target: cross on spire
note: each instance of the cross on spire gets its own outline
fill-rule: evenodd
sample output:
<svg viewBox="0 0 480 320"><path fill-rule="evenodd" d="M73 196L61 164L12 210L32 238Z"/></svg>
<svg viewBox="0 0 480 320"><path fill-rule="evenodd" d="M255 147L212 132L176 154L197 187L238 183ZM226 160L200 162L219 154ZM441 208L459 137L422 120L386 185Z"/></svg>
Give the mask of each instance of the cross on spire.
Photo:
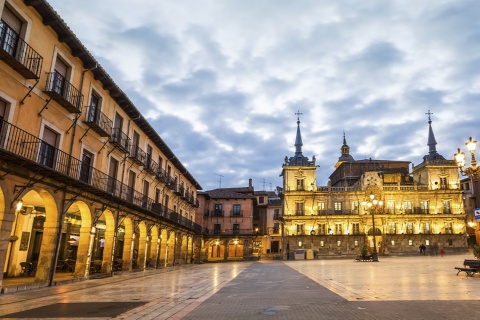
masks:
<svg viewBox="0 0 480 320"><path fill-rule="evenodd" d="M300 115L304 114L299 112L301 111L297 110L299 111L294 114L297 115L297 121L299 121L299 115Z"/></svg>
<svg viewBox="0 0 480 320"><path fill-rule="evenodd" d="M430 112L430 111L429 109L427 113L424 113L428 115L428 119L430 123L431 121L431 117L430 116L434 114Z"/></svg>

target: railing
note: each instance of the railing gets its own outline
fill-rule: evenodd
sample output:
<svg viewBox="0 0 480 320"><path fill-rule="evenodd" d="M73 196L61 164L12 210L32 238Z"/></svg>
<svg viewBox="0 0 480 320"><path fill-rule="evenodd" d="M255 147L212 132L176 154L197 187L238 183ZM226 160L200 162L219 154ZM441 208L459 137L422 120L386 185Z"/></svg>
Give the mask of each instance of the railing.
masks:
<svg viewBox="0 0 480 320"><path fill-rule="evenodd" d="M143 165L145 161L146 157L146 153L137 145L131 145L130 147L129 156L128 154L129 158L130 158L139 164Z"/></svg>
<svg viewBox="0 0 480 320"><path fill-rule="evenodd" d="M36 168L44 168L53 172L59 173L63 177L67 177L76 180L84 185L88 185L94 188L93 192L101 192L104 194L109 194L129 203L145 209L157 215L178 223L186 227L193 229L197 232L201 232L201 226L184 217L173 211L168 211L160 204L156 203L150 198L126 185L112 177L52 146L31 134L5 121L0 121L0 158L12 159L9 153L35 164Z"/></svg>
<svg viewBox="0 0 480 320"><path fill-rule="evenodd" d="M54 71L55 72L47 73L47 81L45 91L52 99L56 101L67 110L72 113L80 113L83 99L83 96L78 89L77 89L69 82L58 72Z"/></svg>
<svg viewBox="0 0 480 320"><path fill-rule="evenodd" d="M109 140L110 142L111 143L120 148L122 151L127 152L129 148L128 147L129 139L127 135L119 128L112 128L112 133Z"/></svg>
<svg viewBox="0 0 480 320"><path fill-rule="evenodd" d="M43 61L43 57L39 54L31 47L12 29L2 21L0 21L0 59L3 60L19 73L28 79L39 79Z"/></svg>
<svg viewBox="0 0 480 320"><path fill-rule="evenodd" d="M96 132L101 136L107 137L112 134L112 130L113 122L95 106L88 106L84 122Z"/></svg>
<svg viewBox="0 0 480 320"><path fill-rule="evenodd" d="M230 215L234 217L236 216L238 217L243 216L243 210L231 210L230 213Z"/></svg>
<svg viewBox="0 0 480 320"><path fill-rule="evenodd" d="M150 154L147 153L146 156L144 163L144 169L153 174L156 174L158 171L158 163L157 163L152 159Z"/></svg>
<svg viewBox="0 0 480 320"><path fill-rule="evenodd" d="M212 216L224 216L224 212L225 211L216 209L212 212Z"/></svg>
<svg viewBox="0 0 480 320"><path fill-rule="evenodd" d="M156 175L158 179L162 182L166 182L167 174L166 176L166 171L159 166L158 167L158 168L156 172Z"/></svg>

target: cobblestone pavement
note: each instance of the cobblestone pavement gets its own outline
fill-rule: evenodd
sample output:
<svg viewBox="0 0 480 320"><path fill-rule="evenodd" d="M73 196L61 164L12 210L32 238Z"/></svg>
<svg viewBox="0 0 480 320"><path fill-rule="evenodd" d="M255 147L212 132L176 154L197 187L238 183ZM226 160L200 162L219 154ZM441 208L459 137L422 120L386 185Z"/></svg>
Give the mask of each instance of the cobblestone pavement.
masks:
<svg viewBox="0 0 480 320"><path fill-rule="evenodd" d="M440 257L421 256L407 257L380 257L380 262L356 262L349 260L321 260L234 262L183 266L165 269L123 274L106 279L91 280L12 294L0 295L0 318L18 319L22 317L42 319L42 314L35 314L35 308L58 304L63 304L67 310L70 305L85 303L85 312L68 319L223 319L423 319L443 319L480 318L480 274L470 278L463 274L457 275L454 266L461 266L464 259L472 259L471 254ZM120 302L129 303L135 307L119 315L98 317L88 316L88 311L102 303Z"/></svg>

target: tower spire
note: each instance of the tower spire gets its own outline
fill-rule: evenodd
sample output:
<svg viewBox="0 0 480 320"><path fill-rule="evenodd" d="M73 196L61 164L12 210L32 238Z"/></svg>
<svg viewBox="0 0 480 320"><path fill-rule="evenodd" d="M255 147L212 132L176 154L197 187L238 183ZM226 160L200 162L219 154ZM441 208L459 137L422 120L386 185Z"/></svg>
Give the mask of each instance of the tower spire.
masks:
<svg viewBox="0 0 480 320"><path fill-rule="evenodd" d="M430 160L445 160L444 157L437 153L436 146L437 145L431 124L432 123L431 116L434 113L431 113L429 109L427 113L428 117L429 131L428 136L428 140L427 144L429 147L429 154L424 157L426 157Z"/></svg>
<svg viewBox="0 0 480 320"><path fill-rule="evenodd" d="M299 110L298 112L294 114L297 115L297 130L296 134L295 147L296 149L295 154L302 154L302 147L303 145L301 136L300 125L299 115L302 115L302 112L301 114Z"/></svg>

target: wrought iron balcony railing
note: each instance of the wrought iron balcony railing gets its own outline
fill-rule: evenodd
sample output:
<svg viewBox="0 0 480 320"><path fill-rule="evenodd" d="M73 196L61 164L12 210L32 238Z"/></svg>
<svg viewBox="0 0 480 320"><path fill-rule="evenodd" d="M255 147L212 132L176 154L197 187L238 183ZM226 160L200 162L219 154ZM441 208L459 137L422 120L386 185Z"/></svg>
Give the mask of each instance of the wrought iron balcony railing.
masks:
<svg viewBox="0 0 480 320"><path fill-rule="evenodd" d="M84 121L90 128L103 137L107 137L111 136L112 132L113 122L95 106L88 106Z"/></svg>
<svg viewBox="0 0 480 320"><path fill-rule="evenodd" d="M158 216L164 217L166 220L174 222L200 233L201 226L173 211L165 210L161 211L151 198L137 191L118 180L77 159L31 134L5 121L0 121L0 161L22 162L22 166L39 172L44 171L52 178L63 182L70 186L85 190L102 197L114 196L116 201L122 201L143 209L150 213L153 217Z"/></svg>
<svg viewBox="0 0 480 320"><path fill-rule="evenodd" d="M69 82L59 73L55 71L47 74L47 80L46 87L44 91L46 93L54 100L58 102L64 108L71 113L80 113L83 99L83 96L77 88L76 88Z"/></svg>
<svg viewBox="0 0 480 320"><path fill-rule="evenodd" d="M110 142L111 143L120 149L124 152L127 152L129 148L128 149L129 140L128 136L119 128L112 128L112 133L109 140Z"/></svg>
<svg viewBox="0 0 480 320"><path fill-rule="evenodd" d="M158 171L158 163L154 161L151 157L151 155L147 153L146 156L146 158L144 164L144 169L153 174L156 174Z"/></svg>
<svg viewBox="0 0 480 320"><path fill-rule="evenodd" d="M4 60L9 65L20 74L27 79L39 79L43 61L43 57L39 54L22 39L15 31L2 21L0 21L0 60Z"/></svg>
<svg viewBox="0 0 480 320"><path fill-rule="evenodd" d="M129 155L128 155L130 159L131 159L138 164L143 165L146 159L146 153L137 145L131 145L130 148Z"/></svg>

